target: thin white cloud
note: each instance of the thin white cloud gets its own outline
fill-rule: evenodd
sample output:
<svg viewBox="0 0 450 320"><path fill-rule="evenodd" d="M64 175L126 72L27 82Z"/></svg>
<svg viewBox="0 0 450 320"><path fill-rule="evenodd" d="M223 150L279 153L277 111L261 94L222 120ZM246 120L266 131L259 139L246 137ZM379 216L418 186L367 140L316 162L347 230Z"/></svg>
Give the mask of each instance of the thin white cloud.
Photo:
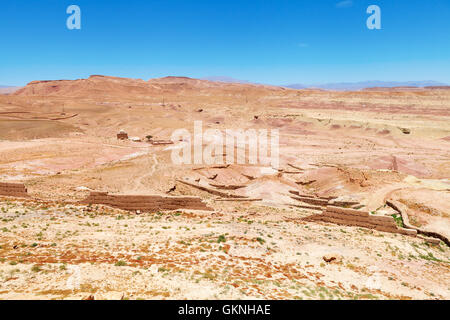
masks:
<svg viewBox="0 0 450 320"><path fill-rule="evenodd" d="M339 8L347 8L352 6L353 5L353 1L351 0L343 0L345 1L341 1L336 4L336 7Z"/></svg>
<svg viewBox="0 0 450 320"><path fill-rule="evenodd" d="M299 42L298 47L305 48L309 47L309 44L307 43L300 43Z"/></svg>

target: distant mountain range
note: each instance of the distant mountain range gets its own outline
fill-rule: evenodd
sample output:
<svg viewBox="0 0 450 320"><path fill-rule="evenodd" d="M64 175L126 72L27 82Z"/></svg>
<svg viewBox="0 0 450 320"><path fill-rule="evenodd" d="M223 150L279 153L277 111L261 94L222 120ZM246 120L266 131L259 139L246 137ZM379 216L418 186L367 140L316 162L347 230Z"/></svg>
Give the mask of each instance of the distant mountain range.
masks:
<svg viewBox="0 0 450 320"><path fill-rule="evenodd" d="M320 84L295 84L281 85L279 86L294 89L298 89L315 88L329 90L358 90L367 88L380 87L392 88L393 87L409 87L448 86L448 84L430 80L425 81L373 81L351 82L332 83ZM255 84L262 84L225 76L212 76L201 79L203 80L216 81L228 83Z"/></svg>
<svg viewBox="0 0 450 320"><path fill-rule="evenodd" d="M434 81L408 81L404 82L388 81L365 81L363 82L346 82L338 83L318 84L314 85L296 84L284 85L284 87L295 89L315 88L333 90L358 90L366 88L381 87L385 87L389 88L396 87L417 87L440 86L447 86L447 84Z"/></svg>
<svg viewBox="0 0 450 320"><path fill-rule="evenodd" d="M238 83L247 84L251 84L251 82L249 81L236 79L231 77L223 76L212 76L210 77L206 77L201 79L201 80L205 80L217 82L232 83Z"/></svg>
<svg viewBox="0 0 450 320"><path fill-rule="evenodd" d="M8 86L0 85L0 94L9 94L19 89L21 87Z"/></svg>

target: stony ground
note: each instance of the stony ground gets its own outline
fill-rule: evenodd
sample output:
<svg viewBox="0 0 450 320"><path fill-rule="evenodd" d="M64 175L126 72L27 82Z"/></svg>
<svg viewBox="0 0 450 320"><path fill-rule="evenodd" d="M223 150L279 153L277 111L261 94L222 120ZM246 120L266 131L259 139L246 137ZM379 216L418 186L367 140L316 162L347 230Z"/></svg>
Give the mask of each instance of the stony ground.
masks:
<svg viewBox="0 0 450 320"><path fill-rule="evenodd" d="M422 239L364 229L300 221L308 212L264 208L252 205L238 212L161 212L138 215L102 206L82 206L54 202L16 201L4 198L0 203L0 299L85 299L92 296L96 299L450 299L450 249L442 243L438 246L430 246ZM324 256L336 257L335 261L325 262Z"/></svg>

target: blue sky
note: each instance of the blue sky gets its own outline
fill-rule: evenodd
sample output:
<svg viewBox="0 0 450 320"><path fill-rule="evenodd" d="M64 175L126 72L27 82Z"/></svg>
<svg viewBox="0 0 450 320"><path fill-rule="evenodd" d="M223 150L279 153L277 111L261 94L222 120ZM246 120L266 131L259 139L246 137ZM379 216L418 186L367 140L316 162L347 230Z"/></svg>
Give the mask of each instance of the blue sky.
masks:
<svg viewBox="0 0 450 320"><path fill-rule="evenodd" d="M85 78L92 74L101 74L145 79L170 75L178 75L194 77L223 76L269 84L348 82L371 80L400 81L415 80L433 80L450 83L450 1L446 0L265 0L129 0L125 1L105 0L16 0L2 2L0 9L0 85L23 85L32 80ZM72 4L78 5L82 12L82 30L68 30L66 26L66 8ZM382 14L382 30L370 30L366 27L367 7L372 4L380 6Z"/></svg>

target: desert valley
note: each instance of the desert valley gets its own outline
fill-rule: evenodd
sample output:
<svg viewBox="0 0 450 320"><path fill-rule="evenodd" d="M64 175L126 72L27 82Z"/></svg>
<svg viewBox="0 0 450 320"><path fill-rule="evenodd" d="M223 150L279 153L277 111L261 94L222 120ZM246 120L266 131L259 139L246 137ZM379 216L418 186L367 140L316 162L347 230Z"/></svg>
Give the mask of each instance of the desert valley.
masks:
<svg viewBox="0 0 450 320"><path fill-rule="evenodd" d="M446 87L427 87L371 88L355 91L298 90L274 86L218 82L180 77L169 77L146 80L91 75L88 79L31 82L27 86L0 96L0 299L450 299L450 89ZM172 134L177 129L193 130L194 121L202 121L204 129L248 129L279 130L279 168L261 164L174 164L171 155L184 141L173 141Z"/></svg>

